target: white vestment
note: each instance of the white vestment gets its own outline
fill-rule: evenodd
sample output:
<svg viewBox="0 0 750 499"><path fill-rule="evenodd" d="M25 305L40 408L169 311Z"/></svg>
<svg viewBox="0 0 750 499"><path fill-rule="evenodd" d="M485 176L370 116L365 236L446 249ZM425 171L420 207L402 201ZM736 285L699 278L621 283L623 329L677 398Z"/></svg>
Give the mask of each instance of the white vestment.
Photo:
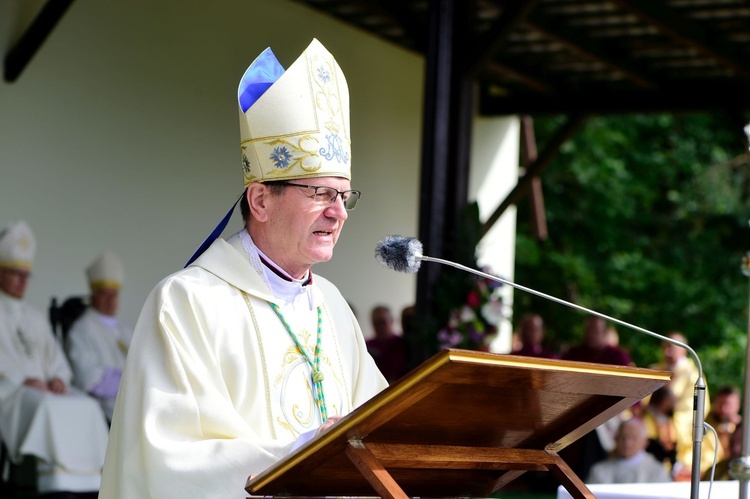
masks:
<svg viewBox="0 0 750 499"><path fill-rule="evenodd" d="M84 313L71 327L66 340L66 350L74 374L73 379L73 384L84 392L91 393L94 388L99 385L108 369L123 371L127 349L130 343L132 335L132 329L118 321L110 325L111 319L104 316L92 308L88 308ZM109 420L112 416L116 397L96 396Z"/></svg>
<svg viewBox="0 0 750 499"><path fill-rule="evenodd" d="M268 302L284 305L271 295L271 290L251 264L237 234L228 241L217 239L193 265L164 279L149 296L137 324L118 395L102 482L101 496L110 499L175 499L246 498L244 487L248 476L262 471L289 453L298 436L321 425L321 418L314 401L309 367ZM327 415L346 414L388 386L368 352L360 328L344 298L330 282L316 275L311 285L314 310L283 314L302 344L312 353L316 342L317 307L322 307L322 368Z"/></svg>
<svg viewBox="0 0 750 499"><path fill-rule="evenodd" d="M671 482L671 477L665 467L650 454L643 451L628 459L612 458L597 463L592 466L586 483L594 484Z"/></svg>
<svg viewBox="0 0 750 499"><path fill-rule="evenodd" d="M40 312L26 303L0 292L0 435L8 448L12 459L17 460L24 455L35 455L47 464L44 476L39 476L39 488L49 490L94 490L98 487L107 444L108 428L101 409L95 400L73 389L63 396L23 386L24 379L37 378L46 382L58 377L69 387L71 371L62 350L55 339L48 323Z"/></svg>
<svg viewBox="0 0 750 499"><path fill-rule="evenodd" d="M677 446L676 467L688 470L692 469L693 449L693 410L695 385L700 373L692 358L686 356L678 359L676 365L667 365L663 362L654 366L655 368L673 371L671 381L666 385L677 397L672 417L677 431L676 446ZM713 462L713 453L706 452L705 446L701 453L701 471L704 472L710 468ZM707 378L704 374L703 380L706 385L705 396L705 412L704 417L708 415L711 407Z"/></svg>

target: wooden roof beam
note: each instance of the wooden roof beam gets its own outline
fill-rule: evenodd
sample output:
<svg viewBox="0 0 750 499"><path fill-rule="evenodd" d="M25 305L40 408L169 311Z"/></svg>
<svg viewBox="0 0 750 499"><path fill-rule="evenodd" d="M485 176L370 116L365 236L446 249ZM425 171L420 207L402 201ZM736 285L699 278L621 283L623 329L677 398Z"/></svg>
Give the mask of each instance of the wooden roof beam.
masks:
<svg viewBox="0 0 750 499"><path fill-rule="evenodd" d="M7 53L4 60L4 79L8 82L15 82L20 75L73 2L75 0L48 0L16 44Z"/></svg>
<svg viewBox="0 0 750 499"><path fill-rule="evenodd" d="M481 74L490 80L495 80L502 81L504 78L509 77L523 84L529 88L538 92L552 95L555 91L554 87L546 82L545 80L531 74L527 71L516 68L504 63L493 62L486 63Z"/></svg>
<svg viewBox="0 0 750 499"><path fill-rule="evenodd" d="M491 28L478 39L474 41L467 67L469 74L476 75L480 70L492 57L503 44L510 31L527 17L536 5L537 0L521 0L513 2L508 2L500 15Z"/></svg>
<svg viewBox="0 0 750 499"><path fill-rule="evenodd" d="M543 33L548 37L555 40L587 58L593 60L621 73L625 77L641 88L651 89L657 87L655 79L645 76L643 70L627 64L629 57L625 54L610 47L604 49L601 42L593 44L591 39L582 37L578 31L563 26L558 23L554 23L548 18L537 16L533 16L525 21L529 28Z"/></svg>
<svg viewBox="0 0 750 499"><path fill-rule="evenodd" d="M727 83L693 82L685 82L662 86L658 91L635 90L631 91L585 87L572 92L560 88L555 95L547 95L534 92L515 92L505 96L499 96L487 90L486 85L482 88L480 103L480 113L487 116L516 114L567 114L573 112L596 114L621 114L641 112L651 112L722 111L728 108L734 108L740 111L750 111L750 94L747 90L747 85L740 82Z"/></svg>
<svg viewBox="0 0 750 499"><path fill-rule="evenodd" d="M740 56L734 48L720 40L722 35L709 32L704 26L681 15L673 9L665 7L664 3L651 0L613 0L616 4L650 24L655 25L668 36L685 44L722 65L731 69L737 74L745 78L750 78L750 67L747 63L747 58Z"/></svg>
<svg viewBox="0 0 750 499"><path fill-rule="evenodd" d="M537 240L542 241L547 240L548 236L548 231L541 178L538 174L531 179L529 188L530 196L530 210L531 220L535 235ZM537 161L538 157L533 118L530 116L526 115L521 117L521 156L524 169L532 165Z"/></svg>
<svg viewBox="0 0 750 499"><path fill-rule="evenodd" d="M525 196L532 186L534 179L543 173L557 155L562 145L580 129L588 118L585 114L570 115L567 120L557 131L543 151L536 159L528 164L525 173L518 181L516 185L482 226L480 232L480 238L484 236L499 219L508 207L516 204Z"/></svg>
<svg viewBox="0 0 750 499"><path fill-rule="evenodd" d="M409 8L404 5L407 3L402 0L351 0L357 5L364 9L373 10L382 15L391 19L403 29L406 37L410 39L417 50L425 55L427 50L428 38L428 26L426 22L415 15Z"/></svg>

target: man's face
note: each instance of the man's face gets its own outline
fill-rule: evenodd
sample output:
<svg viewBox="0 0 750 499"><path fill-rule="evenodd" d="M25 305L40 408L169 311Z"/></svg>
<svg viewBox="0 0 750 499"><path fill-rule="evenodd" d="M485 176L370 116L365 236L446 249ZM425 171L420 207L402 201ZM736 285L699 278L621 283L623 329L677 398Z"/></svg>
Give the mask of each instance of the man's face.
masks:
<svg viewBox="0 0 750 499"><path fill-rule="evenodd" d="M607 346L607 341L606 322L602 319L598 317L593 317L588 319L585 325L584 337L587 347L595 349L601 349Z"/></svg>
<svg viewBox="0 0 750 499"><path fill-rule="evenodd" d="M735 394L722 394L716 396L714 403L712 405L712 411L720 422L731 422L736 419L740 408L740 398Z"/></svg>
<svg viewBox="0 0 750 499"><path fill-rule="evenodd" d="M7 294L15 298L20 299L24 296L30 273L28 270L23 269L0 267L0 289Z"/></svg>
<svg viewBox="0 0 750 499"><path fill-rule="evenodd" d="M524 345L531 346L541 345L544 336L543 327L543 321L541 317L537 316L531 316L524 319L521 329L521 333Z"/></svg>
<svg viewBox="0 0 750 499"><path fill-rule="evenodd" d="M100 288L92 292L91 299L91 304L94 309L100 313L107 316L114 316L116 315L119 302L119 291L117 288L107 287Z"/></svg>
<svg viewBox="0 0 750 499"><path fill-rule="evenodd" d="M313 190L292 186L285 186L279 196L268 195L267 213L268 217L265 233L266 251L270 258L295 278L301 278L313 264L330 260L341 230L348 216L347 212L339 196L333 204L327 206L317 204L310 196ZM309 179L293 180L292 183L315 186L327 186L342 191L350 189L350 180L337 177L322 177Z"/></svg>
<svg viewBox="0 0 750 499"><path fill-rule="evenodd" d="M393 318L391 314L388 310L379 308L372 313L372 323L377 338L386 338L392 334L393 334Z"/></svg>
<svg viewBox="0 0 750 499"><path fill-rule="evenodd" d="M624 458L629 458L634 456L640 451L645 449L648 442L642 427L634 424L621 425L616 437L616 452L619 457Z"/></svg>
<svg viewBox="0 0 750 499"><path fill-rule="evenodd" d="M662 345L663 354L665 363L670 366L675 364L682 358L686 356L687 351L683 348L668 342L663 342ZM684 338L680 337L674 337L672 338L678 341L685 342Z"/></svg>

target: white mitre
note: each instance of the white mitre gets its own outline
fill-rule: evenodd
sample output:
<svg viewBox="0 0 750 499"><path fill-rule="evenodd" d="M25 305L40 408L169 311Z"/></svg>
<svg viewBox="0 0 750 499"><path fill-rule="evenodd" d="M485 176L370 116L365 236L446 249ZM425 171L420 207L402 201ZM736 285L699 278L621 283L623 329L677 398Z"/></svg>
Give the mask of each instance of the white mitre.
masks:
<svg viewBox="0 0 750 499"><path fill-rule="evenodd" d="M244 188L252 183L318 177L341 177L351 180L351 152L348 87L344 75L333 57L318 40L314 39L286 72L269 48L263 51L244 72L237 90L240 126L243 179ZM197 259L224 230L237 203L243 198L244 194L237 199L224 218L187 261L186 267Z"/></svg>
<svg viewBox="0 0 750 499"><path fill-rule="evenodd" d="M91 290L93 291L104 288L110 288L119 289L122 285L124 277L124 272L122 263L119 257L109 250L105 250L86 270L86 274Z"/></svg>
<svg viewBox="0 0 750 499"><path fill-rule="evenodd" d="M0 231L0 267L31 270L36 249L36 243L34 235L27 223L22 220L8 225Z"/></svg>
<svg viewBox="0 0 750 499"><path fill-rule="evenodd" d="M346 80L335 59L318 40L314 39L292 65L284 72L268 48L247 70L238 88L242 158L245 187L254 182L334 176L351 179L351 150L349 112L349 95ZM253 85L253 72L258 64L269 64L268 59L276 64L277 78L266 83L266 88L257 99L248 103L249 107L243 106L243 92Z"/></svg>

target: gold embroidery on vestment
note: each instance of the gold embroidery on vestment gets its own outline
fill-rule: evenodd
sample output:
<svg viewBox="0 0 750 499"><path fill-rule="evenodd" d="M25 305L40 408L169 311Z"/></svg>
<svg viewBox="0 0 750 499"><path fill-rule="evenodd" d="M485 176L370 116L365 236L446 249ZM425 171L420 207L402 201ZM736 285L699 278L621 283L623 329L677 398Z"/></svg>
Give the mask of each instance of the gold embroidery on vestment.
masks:
<svg viewBox="0 0 750 499"><path fill-rule="evenodd" d="M273 418L270 394L270 387L268 377L268 371L266 365L262 339L258 322L249 297L244 291L242 291L243 297L248 307L256 334L258 344L260 350L259 354L261 361L264 380L264 384L266 400L267 415L271 432L272 439L277 439Z"/></svg>

